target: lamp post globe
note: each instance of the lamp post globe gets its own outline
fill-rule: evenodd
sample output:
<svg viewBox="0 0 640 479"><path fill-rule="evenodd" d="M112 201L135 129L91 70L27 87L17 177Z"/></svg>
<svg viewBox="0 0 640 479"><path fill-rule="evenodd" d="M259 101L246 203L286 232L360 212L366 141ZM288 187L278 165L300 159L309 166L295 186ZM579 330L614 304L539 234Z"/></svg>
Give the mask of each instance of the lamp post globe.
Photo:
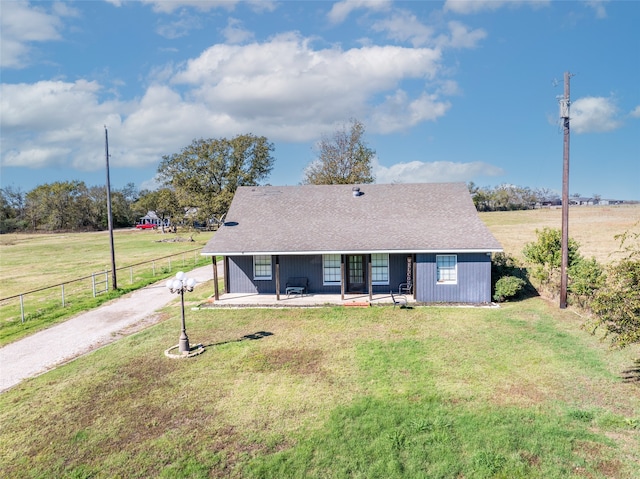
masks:
<svg viewBox="0 0 640 479"><path fill-rule="evenodd" d="M194 278L188 278L184 272L181 271L176 274L175 279L169 281L165 284L171 293L180 294L181 298L181 333L180 333L178 349L181 354L185 355L189 354L190 350L189 340L186 331L185 317L184 300L184 291L193 291L196 281Z"/></svg>

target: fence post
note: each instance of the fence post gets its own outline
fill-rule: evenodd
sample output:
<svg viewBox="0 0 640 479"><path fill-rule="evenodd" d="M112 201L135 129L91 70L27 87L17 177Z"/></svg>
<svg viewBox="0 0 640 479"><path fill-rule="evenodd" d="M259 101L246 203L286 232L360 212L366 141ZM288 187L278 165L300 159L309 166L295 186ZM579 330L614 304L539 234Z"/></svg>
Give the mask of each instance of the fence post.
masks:
<svg viewBox="0 0 640 479"><path fill-rule="evenodd" d="M21 293L20 298L21 318L21 322L24 323L25 316L24 313L24 307L23 296Z"/></svg>
<svg viewBox="0 0 640 479"><path fill-rule="evenodd" d="M152 261L152 273L154 277L155 275L155 261Z"/></svg>
<svg viewBox="0 0 640 479"><path fill-rule="evenodd" d="M107 292L108 294L109 289L108 272L109 271L105 271L105 292Z"/></svg>
<svg viewBox="0 0 640 479"><path fill-rule="evenodd" d="M96 286L95 277L95 273L92 273L92 284L93 296L95 299L96 295Z"/></svg>
<svg viewBox="0 0 640 479"><path fill-rule="evenodd" d="M62 304L63 309L65 306L65 296L64 283L62 283L61 286Z"/></svg>

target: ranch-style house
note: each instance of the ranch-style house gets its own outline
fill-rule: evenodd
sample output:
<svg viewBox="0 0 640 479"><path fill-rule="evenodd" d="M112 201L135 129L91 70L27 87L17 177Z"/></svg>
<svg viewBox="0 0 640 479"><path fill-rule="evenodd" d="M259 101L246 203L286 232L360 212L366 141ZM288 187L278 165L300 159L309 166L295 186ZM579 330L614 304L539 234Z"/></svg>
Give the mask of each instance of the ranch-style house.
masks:
<svg viewBox="0 0 640 479"><path fill-rule="evenodd" d="M418 183L408 184L316 185L284 186L244 186L237 189L224 223L202 250L203 255L224 257L224 290L228 293L255 293L279 296L289 294L335 294L366 293L370 295L400 291L411 295L418 303L487 303L491 301L491 255L503 248L479 218L466 185L462 183Z"/></svg>

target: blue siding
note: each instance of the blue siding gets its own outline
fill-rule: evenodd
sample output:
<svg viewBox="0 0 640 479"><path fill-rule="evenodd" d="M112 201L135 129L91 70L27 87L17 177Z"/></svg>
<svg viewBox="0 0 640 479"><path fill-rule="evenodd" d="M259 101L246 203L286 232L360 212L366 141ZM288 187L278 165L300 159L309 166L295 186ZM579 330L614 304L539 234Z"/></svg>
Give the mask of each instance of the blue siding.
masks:
<svg viewBox="0 0 640 479"><path fill-rule="evenodd" d="M260 293L275 294L275 261L272 260L272 280L253 280L253 256L232 256L228 258L229 260L229 293Z"/></svg>
<svg viewBox="0 0 640 479"><path fill-rule="evenodd" d="M287 279L293 277L307 277L309 282L309 292L320 294L339 294L341 290L340 285L323 285L322 255L306 255L286 256L279 256L280 272L280 291L282 295L285 291ZM253 256L229 256L228 260L229 266L228 273L229 293L254 293L275 294L276 280L275 276L276 266L276 258L272 256L272 280L253 281ZM389 264L389 273L390 281L388 285L373 285L374 294L388 293L390 290L397 291L398 285L406 281L406 262L407 254L390 255Z"/></svg>
<svg viewBox="0 0 640 479"><path fill-rule="evenodd" d="M416 282L416 300L425 303L441 302L448 303L486 303L491 302L491 256L484 253L457 253L457 284L438 284L436 280L436 254L418 254L416 258L417 275Z"/></svg>

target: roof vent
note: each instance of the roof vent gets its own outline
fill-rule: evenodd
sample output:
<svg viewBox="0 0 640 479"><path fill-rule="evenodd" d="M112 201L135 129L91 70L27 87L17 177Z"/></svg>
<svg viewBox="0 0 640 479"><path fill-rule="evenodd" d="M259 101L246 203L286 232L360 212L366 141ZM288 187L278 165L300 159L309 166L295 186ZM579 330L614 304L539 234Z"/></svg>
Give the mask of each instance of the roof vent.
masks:
<svg viewBox="0 0 640 479"><path fill-rule="evenodd" d="M357 197L361 195L360 188L358 187L353 187L352 189L352 193L353 197Z"/></svg>

